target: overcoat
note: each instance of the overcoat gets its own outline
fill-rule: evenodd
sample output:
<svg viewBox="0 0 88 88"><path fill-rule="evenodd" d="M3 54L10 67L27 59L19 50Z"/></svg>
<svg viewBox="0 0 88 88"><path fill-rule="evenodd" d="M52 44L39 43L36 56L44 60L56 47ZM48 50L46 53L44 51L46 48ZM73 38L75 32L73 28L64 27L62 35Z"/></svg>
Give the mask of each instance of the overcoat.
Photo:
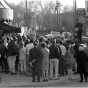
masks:
<svg viewBox="0 0 88 88"><path fill-rule="evenodd" d="M43 57L42 60L42 70L48 70L49 68L49 49L45 48L42 48Z"/></svg>
<svg viewBox="0 0 88 88"><path fill-rule="evenodd" d="M42 51L40 47L35 47L31 49L29 53L29 57L31 59L29 59L31 63L32 61L32 69L36 69L36 71L40 71L41 70L42 62L42 58L43 56Z"/></svg>
<svg viewBox="0 0 88 88"><path fill-rule="evenodd" d="M78 65L77 69L80 74L80 72L84 72L88 73L88 58L87 54L83 51L79 51L78 54L77 63L77 67Z"/></svg>

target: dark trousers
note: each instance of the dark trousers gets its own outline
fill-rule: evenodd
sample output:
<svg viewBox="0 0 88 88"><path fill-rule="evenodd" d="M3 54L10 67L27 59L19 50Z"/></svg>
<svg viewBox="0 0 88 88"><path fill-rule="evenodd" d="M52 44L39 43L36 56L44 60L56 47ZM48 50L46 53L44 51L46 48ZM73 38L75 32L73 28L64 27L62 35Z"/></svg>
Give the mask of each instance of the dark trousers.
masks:
<svg viewBox="0 0 88 88"><path fill-rule="evenodd" d="M36 70L36 67L33 67L32 70L32 81L35 82L35 78L37 77L37 81L40 82L41 72L40 70Z"/></svg>
<svg viewBox="0 0 88 88"><path fill-rule="evenodd" d="M59 61L59 72L60 76L64 76L66 72L66 68L64 58L64 57L63 55Z"/></svg>
<svg viewBox="0 0 88 88"><path fill-rule="evenodd" d="M84 72L80 72L80 78L82 82L84 78L86 82L87 80L88 74Z"/></svg>
<svg viewBox="0 0 88 88"><path fill-rule="evenodd" d="M15 69L17 73L19 71L18 67L19 69L19 55L17 55L16 58L15 65Z"/></svg>
<svg viewBox="0 0 88 88"><path fill-rule="evenodd" d="M9 70L7 59L8 58L2 57L0 59L0 63L2 68L2 72L8 72Z"/></svg>

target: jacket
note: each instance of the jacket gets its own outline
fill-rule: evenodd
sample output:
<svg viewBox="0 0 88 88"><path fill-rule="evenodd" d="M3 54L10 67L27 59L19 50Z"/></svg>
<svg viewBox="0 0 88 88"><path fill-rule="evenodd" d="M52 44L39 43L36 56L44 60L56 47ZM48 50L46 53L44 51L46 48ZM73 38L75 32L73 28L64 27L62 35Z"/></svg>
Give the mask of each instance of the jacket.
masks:
<svg viewBox="0 0 88 88"><path fill-rule="evenodd" d="M42 51L40 47L35 47L31 49L29 53L29 62L32 62L32 67L34 68L41 69L42 62L42 58L43 56Z"/></svg>
<svg viewBox="0 0 88 88"><path fill-rule="evenodd" d="M11 41L8 45L8 56L10 56L17 55L19 50L18 46L16 45L14 41Z"/></svg>
<svg viewBox="0 0 88 88"><path fill-rule="evenodd" d="M50 52L49 57L50 59L57 58L59 59L60 55L59 51L57 46L53 45L52 44L49 48Z"/></svg>

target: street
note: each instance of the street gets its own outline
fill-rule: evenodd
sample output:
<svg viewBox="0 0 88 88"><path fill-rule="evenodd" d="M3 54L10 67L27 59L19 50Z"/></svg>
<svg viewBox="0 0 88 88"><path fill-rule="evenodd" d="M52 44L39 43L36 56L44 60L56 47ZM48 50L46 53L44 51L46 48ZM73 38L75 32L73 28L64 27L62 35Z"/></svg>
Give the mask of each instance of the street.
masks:
<svg viewBox="0 0 88 88"><path fill-rule="evenodd" d="M74 75L72 80L69 80L65 79L65 76L62 80L61 76L58 80L50 80L47 82L34 82L33 84L32 80L31 82L32 78L28 76L18 75L12 75L12 76L9 74L1 74L2 80L2 82L0 84L0 88L4 87L5 88L16 88L14 87L19 88L20 87L24 88L28 87L26 88L31 87L88 87L88 83L82 82L84 83L80 83L79 80L80 80L78 75Z"/></svg>

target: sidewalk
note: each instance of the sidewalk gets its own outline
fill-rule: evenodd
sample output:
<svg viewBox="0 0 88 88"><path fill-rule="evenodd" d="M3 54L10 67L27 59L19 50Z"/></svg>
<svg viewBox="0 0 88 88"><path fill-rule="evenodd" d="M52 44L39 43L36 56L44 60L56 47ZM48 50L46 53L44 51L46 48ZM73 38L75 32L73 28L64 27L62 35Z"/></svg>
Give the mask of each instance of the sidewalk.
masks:
<svg viewBox="0 0 88 88"><path fill-rule="evenodd" d="M23 87L21 88L29 87L61 87L59 86L64 87L88 87L88 83L83 82L85 83L80 83L79 80L79 76L77 75L73 76L73 80L68 80L64 78L65 79L60 78L59 80L50 80L47 82L34 82L33 84L32 79L33 78L29 77L20 75L12 75L14 76L4 74L0 76L2 76L2 82L0 84L0 88L16 88L14 87L19 88Z"/></svg>

